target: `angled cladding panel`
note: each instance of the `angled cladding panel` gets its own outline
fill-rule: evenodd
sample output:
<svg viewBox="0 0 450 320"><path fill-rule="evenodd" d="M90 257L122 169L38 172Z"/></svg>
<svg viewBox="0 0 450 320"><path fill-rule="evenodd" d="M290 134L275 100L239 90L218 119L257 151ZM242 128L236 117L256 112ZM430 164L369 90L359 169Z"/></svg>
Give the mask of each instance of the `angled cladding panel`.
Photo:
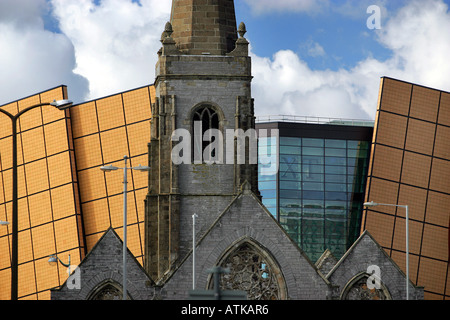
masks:
<svg viewBox="0 0 450 320"><path fill-rule="evenodd" d="M77 263L84 255L82 231L79 221L80 211L71 132L71 120L69 111L61 111L47 105L24 112L17 122L18 182L19 276L19 298L34 299L50 299L49 289L63 283L67 277L66 269L62 268L49 268L47 261L49 255L57 253L65 260L70 253L73 263ZM8 118L0 115L0 220L12 220L12 126ZM14 115L31 106L56 100L67 99L67 87L61 86L11 103L0 107ZM10 250L2 250L0 258L0 272L10 273ZM11 227L1 228L0 241L6 248L11 242ZM2 277L0 288L0 297L8 300L10 283L4 285ZM6 276L5 281L10 282L10 278Z"/></svg>
<svg viewBox="0 0 450 320"><path fill-rule="evenodd" d="M207 52L211 54L222 55L232 51L237 38L237 32L234 2L233 0L215 0L211 1L195 0L173 0L171 20L174 32L173 37L176 42L178 47L182 52L190 54L201 54Z"/></svg>
<svg viewBox="0 0 450 320"><path fill-rule="evenodd" d="M447 119L450 112L450 94L445 92L389 78L383 78L381 82L380 97L375 128L366 194L366 201L371 201L390 204L407 204L410 210L409 223L410 276L414 283L425 287L425 299L441 299L448 298L449 293L443 284L448 276L448 258L449 212L443 208L450 198L450 155L448 151L448 142L450 138L450 124ZM362 229L367 229L404 271L405 268L405 210L401 208L378 206L365 210Z"/></svg>
<svg viewBox="0 0 450 320"><path fill-rule="evenodd" d="M125 167L124 156L128 156L127 167L135 167L139 165L148 165L148 149L147 145L150 140L151 105L155 93L153 86L145 86L139 88L80 104L71 108L74 149L77 166L77 172L80 188L80 199L87 251L91 249L109 227L113 227L121 237L123 233L123 170L104 173L99 168L104 165L111 165L121 168ZM148 184L148 174L128 169L127 182L127 208L128 218L127 223L128 247L141 263L143 262L143 245L144 201Z"/></svg>

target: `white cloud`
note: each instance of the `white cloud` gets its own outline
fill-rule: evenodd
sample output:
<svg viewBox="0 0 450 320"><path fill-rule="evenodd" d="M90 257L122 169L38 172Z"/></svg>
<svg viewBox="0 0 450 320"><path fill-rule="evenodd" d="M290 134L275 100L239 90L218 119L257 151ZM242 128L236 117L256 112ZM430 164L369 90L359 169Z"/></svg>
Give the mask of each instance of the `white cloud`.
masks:
<svg viewBox="0 0 450 320"><path fill-rule="evenodd" d="M450 65L447 54L450 50L449 34L450 26L450 14L446 5L440 0L432 0L422 1L417 0L409 2L385 23L379 34L379 42L393 53L388 60L380 61L371 56L363 60L350 70L343 69L336 71L327 70L323 71L312 70L300 57L291 51L279 51L271 58L263 58L253 55L253 70L254 74L253 87L257 115L269 115L278 114L354 118L373 118L375 114L379 87L380 77L387 76L443 90L450 91Z"/></svg>
<svg viewBox="0 0 450 320"><path fill-rule="evenodd" d="M326 53L323 47L318 43L311 40L306 43L305 46L307 50L307 54L312 57L322 57L326 55Z"/></svg>
<svg viewBox="0 0 450 320"><path fill-rule="evenodd" d="M92 99L153 83L157 58L157 52L161 46L159 40L165 24L170 16L171 1L147 0L141 0L139 5L128 0L102 0L99 5L95 5L92 0L51 0L54 7L54 13L59 21L61 30L73 42L77 64L75 72L89 79L90 97Z"/></svg>
<svg viewBox="0 0 450 320"><path fill-rule="evenodd" d="M75 62L72 43L63 35L50 32L44 29L44 25L41 15L46 8L45 0L1 0L0 5L0 68L1 72L0 81L0 105L63 84L68 85L70 91L81 97L87 92L87 81L81 77L73 73Z"/></svg>
<svg viewBox="0 0 450 320"><path fill-rule="evenodd" d="M68 84L70 98L80 100L93 99L153 83L158 50L161 46L159 39L165 23L170 17L170 1L141 0L139 5L129 0L102 0L98 6L92 0L0 0L0 70L1 104L62 84ZM392 52L391 58L383 61L371 56L359 62L351 69L329 70L314 70L294 52L282 49L272 57L259 57L252 53L254 79L252 89L257 115L285 114L345 118L374 118L378 94L380 77L388 76L444 90L450 91L450 65L446 54L450 51L449 31L450 27L450 14L446 5L440 0L410 1L397 12L390 12L389 18L383 17L382 30L366 30L369 35L377 32L379 42ZM55 33L45 30L41 12L47 10L46 1L50 1L53 6L53 14L59 22L62 33ZM300 4L301 10L314 9L313 1L295 1L281 0L276 2L279 7L288 8ZM321 46L312 40L309 53L323 57ZM259 0L251 3L271 6L272 1Z"/></svg>

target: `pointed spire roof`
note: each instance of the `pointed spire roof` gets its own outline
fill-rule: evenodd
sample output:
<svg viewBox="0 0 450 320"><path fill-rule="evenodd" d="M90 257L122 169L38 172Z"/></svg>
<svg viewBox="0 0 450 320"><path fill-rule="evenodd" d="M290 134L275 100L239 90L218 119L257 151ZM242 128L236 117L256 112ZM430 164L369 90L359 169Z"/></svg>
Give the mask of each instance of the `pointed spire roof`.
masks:
<svg viewBox="0 0 450 320"><path fill-rule="evenodd" d="M178 49L185 54L200 55L200 54L223 55L230 52L234 49L237 38L237 29L234 2L233 0L172 0L172 5L171 22L173 29L173 38L177 44Z"/></svg>

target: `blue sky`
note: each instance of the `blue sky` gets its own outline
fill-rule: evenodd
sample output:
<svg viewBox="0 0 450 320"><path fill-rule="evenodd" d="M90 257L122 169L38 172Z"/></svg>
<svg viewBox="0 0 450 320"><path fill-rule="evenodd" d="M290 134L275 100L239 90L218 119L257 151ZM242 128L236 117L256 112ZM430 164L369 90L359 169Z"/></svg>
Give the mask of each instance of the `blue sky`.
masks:
<svg viewBox="0 0 450 320"><path fill-rule="evenodd" d="M268 0L235 0L237 22L245 21L248 31L246 36L251 43L254 79L252 89L257 115L281 114L344 118L371 119L375 116L380 77L389 76L450 92L450 65L446 54L450 51L450 0ZM76 102L87 101L153 83L156 53L160 46L159 39L165 23L169 19L171 0L0 0L0 69L3 75L0 81L0 105L63 84L68 85L69 97ZM372 15L366 12L369 5L377 5L381 10L381 30L372 30L367 27L367 19Z"/></svg>

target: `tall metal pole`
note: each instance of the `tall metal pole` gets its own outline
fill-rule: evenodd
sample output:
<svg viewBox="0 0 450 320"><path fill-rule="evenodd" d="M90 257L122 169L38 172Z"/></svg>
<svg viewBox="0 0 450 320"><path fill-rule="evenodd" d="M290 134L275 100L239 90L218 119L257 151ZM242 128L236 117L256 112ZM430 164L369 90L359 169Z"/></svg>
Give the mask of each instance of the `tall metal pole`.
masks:
<svg viewBox="0 0 450 320"><path fill-rule="evenodd" d="M406 221L405 220L406 225L406 238L405 236L406 242L406 300L409 300L409 209L408 205L400 205L390 204L376 203L372 201L370 202L366 202L365 201L364 206L368 207L379 206L401 207L406 209L406 217L405 215Z"/></svg>
<svg viewBox="0 0 450 320"><path fill-rule="evenodd" d="M192 215L193 223L192 233L193 241L193 269L192 273L193 273L192 279L193 283L192 284L193 288L191 289L195 290L195 251L196 245L195 228L195 220L197 216L199 215L196 214Z"/></svg>
<svg viewBox="0 0 450 320"><path fill-rule="evenodd" d="M124 170L124 179L123 183L124 185L123 210L124 210L123 215L123 300L127 300L127 271L126 264L127 242L127 156L124 156L125 165Z"/></svg>
<svg viewBox="0 0 450 320"><path fill-rule="evenodd" d="M11 300L18 300L18 177L17 170L18 172L17 163L17 116L12 119L12 142L13 146L12 159L13 180L12 201L12 245L11 268Z"/></svg>
<svg viewBox="0 0 450 320"><path fill-rule="evenodd" d="M20 111L15 115L13 115L7 111L0 108L0 112L6 115L10 118L12 125L12 200L12 233L11 256L11 300L18 300L18 183L17 152L17 121L21 115L30 110L42 106L51 105L51 103L43 103L41 104L34 105Z"/></svg>
<svg viewBox="0 0 450 320"><path fill-rule="evenodd" d="M409 218L408 205L405 206L406 212L406 300L409 300Z"/></svg>
<svg viewBox="0 0 450 320"><path fill-rule="evenodd" d="M128 184L127 177L127 169L133 170L144 171L148 171L151 169L148 167L139 165L138 167L132 167L128 168L127 165L128 156L124 155L124 160L125 164L124 168L120 168L110 165L106 166L102 166L100 169L105 172L116 171L114 170L122 169L124 170L123 177L123 182L124 186L123 193L123 300L127 300L128 295L127 294L127 265L126 261L127 253L127 182Z"/></svg>

